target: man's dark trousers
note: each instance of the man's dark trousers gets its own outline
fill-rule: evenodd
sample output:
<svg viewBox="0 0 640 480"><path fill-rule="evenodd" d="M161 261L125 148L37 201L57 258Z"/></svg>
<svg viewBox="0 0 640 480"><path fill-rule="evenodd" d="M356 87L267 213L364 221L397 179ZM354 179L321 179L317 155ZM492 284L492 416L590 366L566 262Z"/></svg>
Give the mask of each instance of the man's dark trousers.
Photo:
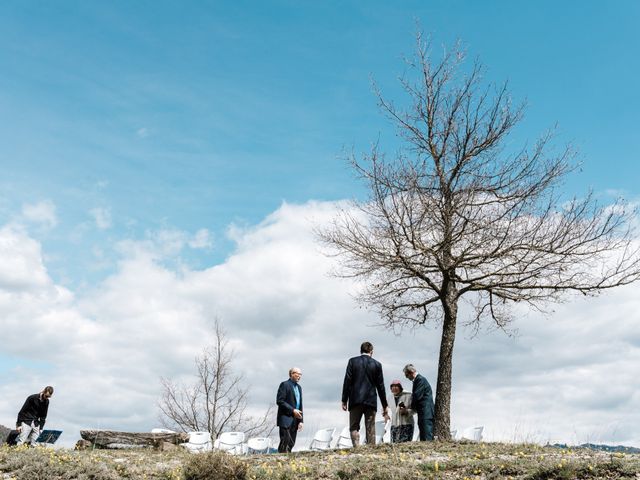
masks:
<svg viewBox="0 0 640 480"><path fill-rule="evenodd" d="M417 407L413 406L417 409L417 420L419 431L419 441L434 441L433 428L433 417L427 415L426 408L425 406Z"/></svg>
<svg viewBox="0 0 640 480"><path fill-rule="evenodd" d="M298 421L293 421L289 427L280 426L279 429L280 442L278 448L278 453L286 453L291 452L296 440L298 429Z"/></svg>

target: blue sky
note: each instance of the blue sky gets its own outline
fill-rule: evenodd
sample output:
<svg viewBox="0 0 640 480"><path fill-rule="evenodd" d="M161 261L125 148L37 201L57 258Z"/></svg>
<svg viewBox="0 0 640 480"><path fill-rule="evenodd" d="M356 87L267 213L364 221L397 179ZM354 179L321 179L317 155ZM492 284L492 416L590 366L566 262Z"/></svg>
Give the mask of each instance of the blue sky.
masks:
<svg viewBox="0 0 640 480"><path fill-rule="evenodd" d="M365 194L346 167L344 151L364 152L377 139L391 152L398 146L394 130L379 113L370 83L374 78L387 98L404 101L396 78L404 72L403 56L412 55L417 22L437 46L462 40L471 59L478 57L486 66L488 81L508 81L515 101L528 101L527 114L507 147L517 149L525 142L533 143L546 129L558 124L558 144L572 143L578 148L582 170L567 181L567 195L580 195L590 188L607 199L614 191L635 202L638 196L640 141L637 116L640 106L637 79L640 75L639 3L635 1L602 2L432 1L233 1L133 1L93 2L64 0L56 2L13 1L0 4L0 225L9 228L6 258L20 258L44 279L37 284L67 289L73 299L56 297L40 311L45 316L64 308L64 319L78 315L100 326L110 322L94 310L98 294L127 279L128 268L147 253L163 274L180 276L225 269L257 247L292 212L286 206L339 201ZM14 369L21 368L40 379L40 373L65 370L16 347L2 359L5 380ZM310 206L308 213L293 209L298 216L324 215L323 207ZM6 336L26 315L4 323ZM233 317L234 308L203 305ZM7 289L29 283L28 279L14 280Z"/></svg>
<svg viewBox="0 0 640 480"><path fill-rule="evenodd" d="M230 221L256 223L283 201L334 200L362 194L343 162L343 149L361 151L378 138L392 147L394 131L379 114L370 84L373 77L388 97L402 101L395 78L404 71L402 56L411 55L417 20L437 45L463 40L471 58L479 57L486 66L489 81L509 81L515 101L528 100L528 112L514 146L525 140L532 142L546 129L558 123L559 143L574 142L584 165L583 174L570 179L569 188L581 194L586 188L634 191L640 147L634 118L640 103L635 80L640 72L639 39L634 32L640 8L637 2L617 2L615 8L604 9L599 2L243 2L27 2L4 2L1 16L0 107L0 215L7 216L21 204L49 198L56 204L60 226L43 239L56 253L49 266L65 283L100 278L86 273L92 258L86 246L107 244L117 237L141 238L145 231L170 226L190 231L208 228L215 239L215 248L192 258L200 266L225 257L230 247L223 234ZM86 212L93 207L110 211L112 229L83 232L81 241L69 234L80 224L92 218Z"/></svg>

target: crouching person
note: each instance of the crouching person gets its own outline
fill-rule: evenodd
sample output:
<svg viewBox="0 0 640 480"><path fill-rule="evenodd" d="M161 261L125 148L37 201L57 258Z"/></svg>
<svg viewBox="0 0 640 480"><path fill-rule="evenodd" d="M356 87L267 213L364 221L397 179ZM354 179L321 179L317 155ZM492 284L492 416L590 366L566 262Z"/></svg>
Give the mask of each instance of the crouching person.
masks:
<svg viewBox="0 0 640 480"><path fill-rule="evenodd" d="M33 447L44 426L48 412L49 400L55 390L50 386L46 386L41 392L28 396L18 414L16 426L18 433L17 446L21 445L27 442Z"/></svg>

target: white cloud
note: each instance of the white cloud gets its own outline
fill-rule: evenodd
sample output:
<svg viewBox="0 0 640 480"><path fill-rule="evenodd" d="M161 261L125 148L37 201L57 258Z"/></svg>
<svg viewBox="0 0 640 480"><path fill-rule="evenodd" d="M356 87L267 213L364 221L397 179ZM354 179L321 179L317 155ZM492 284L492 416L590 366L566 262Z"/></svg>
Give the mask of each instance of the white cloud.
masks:
<svg viewBox="0 0 640 480"><path fill-rule="evenodd" d="M192 237L188 242L189 247L193 249L207 249L212 247L213 243L212 237L210 232L206 229L199 229Z"/></svg>
<svg viewBox="0 0 640 480"><path fill-rule="evenodd" d="M9 292L32 291L37 289L48 288L51 283L44 266L40 244L28 236L26 232L16 226L5 226L0 229L0 294L5 294Z"/></svg>
<svg viewBox="0 0 640 480"><path fill-rule="evenodd" d="M112 227L112 218L110 209L101 207L97 207L90 210L90 214L94 219L97 228L101 230L105 230Z"/></svg>
<svg viewBox="0 0 640 480"><path fill-rule="evenodd" d="M208 249L212 247L213 241L211 233L206 229L200 229L194 234L179 230L170 228L166 228L158 230L146 232L144 240L125 240L118 243L117 250L123 255L128 258L135 257L148 257L157 260L161 260L174 259L178 258L185 248L198 249Z"/></svg>
<svg viewBox="0 0 640 480"><path fill-rule="evenodd" d="M55 227L57 224L56 207L49 199L32 204L24 204L22 208L22 215L24 219L30 222L36 223L49 228Z"/></svg>
<svg viewBox="0 0 640 480"><path fill-rule="evenodd" d="M121 244L122 258L115 273L89 292L75 293L54 284L43 267L41 246L21 231L7 227L0 229L0 335L4 341L3 381L0 385L0 424L11 424L24 397L49 383L57 387L50 411L49 426L65 429L64 443L73 444L83 426L141 431L157 426L155 404L159 395L159 376L190 377L194 358L209 338L211 321L218 315L226 326L236 351L236 366L251 387L252 408L260 410L273 403L278 382L286 378L288 368L296 364L303 369L307 433L324 426L342 427L348 419L339 408L340 390L347 358L358 353L359 344L366 339L375 343L375 356L384 364L386 381L401 377L401 366L413 361L436 388L439 329L421 329L398 336L372 326L378 319L355 305L350 295L356 287L353 283L328 276L333 261L321 255L312 235L312 225L327 222L336 206L325 202L301 205L283 205L260 224L250 228L233 228L230 232L238 248L225 262L202 270L170 269L161 260L176 255L199 236L168 229L140 241ZM633 387L640 354L640 337L635 320L639 302L632 286L598 298L561 305L553 315L543 318L523 311L515 325L520 332L515 338L496 332L469 339L469 332L460 327L454 355L452 425L458 428L484 424L486 439L580 442L591 441L640 445L640 415L635 407L640 399Z"/></svg>

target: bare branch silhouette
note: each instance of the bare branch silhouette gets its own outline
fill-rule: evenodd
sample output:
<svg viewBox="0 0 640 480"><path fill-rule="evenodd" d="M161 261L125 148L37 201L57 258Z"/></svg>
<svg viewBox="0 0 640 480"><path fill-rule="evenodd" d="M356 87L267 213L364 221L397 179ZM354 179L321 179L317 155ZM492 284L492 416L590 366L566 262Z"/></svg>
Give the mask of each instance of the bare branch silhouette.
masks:
<svg viewBox="0 0 640 480"><path fill-rule="evenodd" d="M576 168L570 146L554 153L551 134L546 134L534 145L511 154L505 153L506 140L523 116L523 105L512 105L506 84L482 86L482 67L478 62L464 70L465 53L458 46L437 60L432 57L429 44L419 33L416 57L408 62L411 76L400 79L410 105L401 109L377 92L380 107L405 141L405 148L389 160L376 144L363 158L351 157L352 167L368 188L369 198L342 210L330 227L318 232L319 237L341 261L337 275L362 279L366 286L358 300L379 313L383 324L392 329L434 322L442 327L437 386L435 433L440 439L449 439L452 362L459 301L463 297L474 305L475 316L467 321L476 328L486 320L503 330L513 320L511 306L519 302L540 310L549 302L561 302L572 292L589 295L637 281L640 274L640 255L633 225L634 210L621 199L610 205L600 205L591 193L581 198L564 199L563 180Z"/></svg>
<svg viewBox="0 0 640 480"><path fill-rule="evenodd" d="M249 388L244 384L242 375L235 374L232 367L234 355L220 321L216 320L214 327L214 344L206 348L195 358L196 378L193 383L186 385L177 383L170 379L161 378L162 394L158 404L161 422L165 427L186 432L191 431L208 431L215 440L223 431L241 431L250 436L269 435L273 429L270 421L273 416L273 407L269 407L263 416L256 418L247 414Z"/></svg>

